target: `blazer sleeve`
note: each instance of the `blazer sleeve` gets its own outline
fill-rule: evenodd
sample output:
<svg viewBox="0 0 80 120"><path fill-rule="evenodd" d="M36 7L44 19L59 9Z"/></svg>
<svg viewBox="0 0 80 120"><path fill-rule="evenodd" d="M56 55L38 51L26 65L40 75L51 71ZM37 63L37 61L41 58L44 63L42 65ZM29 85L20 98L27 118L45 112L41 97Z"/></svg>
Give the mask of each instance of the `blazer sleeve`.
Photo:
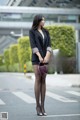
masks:
<svg viewBox="0 0 80 120"><path fill-rule="evenodd" d="M34 32L35 31L31 30L29 32L30 43L31 47L33 53L35 53L39 51L36 45L35 36Z"/></svg>
<svg viewBox="0 0 80 120"><path fill-rule="evenodd" d="M52 52L51 44L51 40L50 37L49 32L47 32L48 40L47 47L47 51Z"/></svg>

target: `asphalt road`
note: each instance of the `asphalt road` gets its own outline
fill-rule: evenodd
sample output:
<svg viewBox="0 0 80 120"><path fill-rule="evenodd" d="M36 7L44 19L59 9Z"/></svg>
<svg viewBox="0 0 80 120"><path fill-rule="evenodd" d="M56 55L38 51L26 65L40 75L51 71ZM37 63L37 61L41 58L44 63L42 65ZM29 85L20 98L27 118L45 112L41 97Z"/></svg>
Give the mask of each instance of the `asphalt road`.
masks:
<svg viewBox="0 0 80 120"><path fill-rule="evenodd" d="M80 88L78 87L53 87L49 85L49 86L47 85L46 99L45 104L45 108L48 115L44 117L45 116L38 117L36 114L35 105L34 88L34 84L33 80L29 79L24 76L24 74L20 74L6 73L0 73L0 118L1 116L1 112L5 113L6 111L8 114L8 120L80 120ZM2 120L1 118L0 120ZM4 120L6 120L5 118Z"/></svg>

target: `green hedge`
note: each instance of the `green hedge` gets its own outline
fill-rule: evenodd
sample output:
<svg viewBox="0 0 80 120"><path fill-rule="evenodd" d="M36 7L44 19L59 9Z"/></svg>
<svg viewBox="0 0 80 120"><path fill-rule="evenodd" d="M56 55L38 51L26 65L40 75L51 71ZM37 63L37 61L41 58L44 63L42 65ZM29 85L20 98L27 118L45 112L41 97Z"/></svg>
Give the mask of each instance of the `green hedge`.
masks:
<svg viewBox="0 0 80 120"><path fill-rule="evenodd" d="M54 26L52 25L50 26L45 27L49 30L49 31L51 39L52 47L54 49L60 49L62 55L64 56L71 57L69 56L74 56L75 54L76 45L75 42L76 38L75 40L75 30L73 26L61 25L56 26L55 24Z"/></svg>
<svg viewBox="0 0 80 120"><path fill-rule="evenodd" d="M30 45L29 41L29 37L25 36L26 37L22 37L18 39L18 53L19 61L22 65L26 63L28 61L30 61L31 53Z"/></svg>
<svg viewBox="0 0 80 120"><path fill-rule="evenodd" d="M19 62L18 57L18 44L13 44L15 45L11 45L9 51L10 63L12 65Z"/></svg>
<svg viewBox="0 0 80 120"><path fill-rule="evenodd" d="M21 70L22 71L20 71L19 67L19 63L15 63L14 65L9 65L7 70L7 67L5 65L1 65L0 68L0 72L6 72L9 71L7 72L24 72L24 65ZM27 70L27 72L33 72L32 64L31 61L27 61L29 62L26 62Z"/></svg>
<svg viewBox="0 0 80 120"><path fill-rule="evenodd" d="M4 52L4 58L5 64L7 68L8 71L9 69L10 62L9 53L9 49L6 49Z"/></svg>
<svg viewBox="0 0 80 120"><path fill-rule="evenodd" d="M3 65L4 56L2 55L0 55L0 66Z"/></svg>
<svg viewBox="0 0 80 120"><path fill-rule="evenodd" d="M60 51L60 56L59 56L61 60L59 62L57 65L57 71L60 73L62 69L63 73L73 73L77 71L75 71L76 67L75 55L76 53L76 47L75 30L73 26L63 25L50 25L52 26L48 26L47 25L46 30L47 28L50 34L52 48L53 50L55 49L59 49ZM55 67L54 58L53 58L50 65L49 66L49 73L54 73L55 71Z"/></svg>
<svg viewBox="0 0 80 120"><path fill-rule="evenodd" d="M16 63L13 65L9 65L8 68L4 65L0 66L0 72L8 72L6 71L11 72L19 72L19 65L20 64Z"/></svg>
<svg viewBox="0 0 80 120"><path fill-rule="evenodd" d="M0 72L7 72L8 71L9 73L9 69L7 69L6 65L1 65L0 68Z"/></svg>

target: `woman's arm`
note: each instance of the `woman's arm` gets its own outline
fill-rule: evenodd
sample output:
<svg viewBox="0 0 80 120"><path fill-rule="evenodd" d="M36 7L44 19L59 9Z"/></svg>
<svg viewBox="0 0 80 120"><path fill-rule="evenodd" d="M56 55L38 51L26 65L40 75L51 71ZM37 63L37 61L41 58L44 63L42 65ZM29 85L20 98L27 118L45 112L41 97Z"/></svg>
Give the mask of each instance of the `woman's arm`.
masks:
<svg viewBox="0 0 80 120"><path fill-rule="evenodd" d="M46 55L44 59L44 63L48 63L50 59L52 51L51 44L51 42L49 32L47 32L48 39L47 48L46 52L47 50Z"/></svg>
<svg viewBox="0 0 80 120"><path fill-rule="evenodd" d="M42 63L43 61L43 59L40 53L38 52L36 52L36 54L38 57L40 62Z"/></svg>
<svg viewBox="0 0 80 120"><path fill-rule="evenodd" d="M35 35L33 31L31 29L29 32L30 43L31 47L33 53L35 53L39 51L36 45L35 39Z"/></svg>
<svg viewBox="0 0 80 120"><path fill-rule="evenodd" d="M51 56L51 52L47 51L46 56L45 55L43 63L49 63L50 58Z"/></svg>

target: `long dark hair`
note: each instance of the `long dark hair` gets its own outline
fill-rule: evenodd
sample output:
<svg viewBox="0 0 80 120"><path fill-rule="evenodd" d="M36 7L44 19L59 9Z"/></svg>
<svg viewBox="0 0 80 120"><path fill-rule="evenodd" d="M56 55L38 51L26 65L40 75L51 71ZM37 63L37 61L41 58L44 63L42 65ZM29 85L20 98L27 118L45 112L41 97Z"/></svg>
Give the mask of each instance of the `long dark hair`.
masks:
<svg viewBox="0 0 80 120"><path fill-rule="evenodd" d="M37 28L38 30L38 26L44 16L40 14L39 14L35 16L33 20L32 29L36 30Z"/></svg>

